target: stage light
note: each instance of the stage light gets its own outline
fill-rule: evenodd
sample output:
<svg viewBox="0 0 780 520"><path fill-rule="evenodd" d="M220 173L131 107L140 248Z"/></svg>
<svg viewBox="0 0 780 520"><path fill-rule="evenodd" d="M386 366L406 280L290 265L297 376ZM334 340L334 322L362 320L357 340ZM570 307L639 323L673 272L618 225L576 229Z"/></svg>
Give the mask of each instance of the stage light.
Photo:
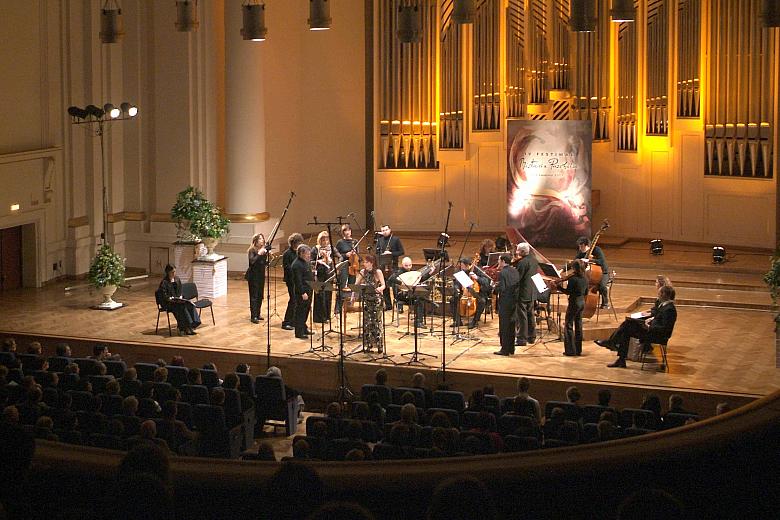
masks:
<svg viewBox="0 0 780 520"><path fill-rule="evenodd" d="M105 0L101 13L101 29L99 35L101 42L105 44L110 44L117 43L124 35L122 24L121 9L117 0Z"/></svg>
<svg viewBox="0 0 780 520"><path fill-rule="evenodd" d="M10 207L10 211L19 211L20 207L20 204L16 203L17 204L12 204Z"/></svg>
<svg viewBox="0 0 780 520"><path fill-rule="evenodd" d="M127 102L123 102L120 106L121 112L127 117L131 118L136 116L138 112L138 108L135 106Z"/></svg>
<svg viewBox="0 0 780 520"><path fill-rule="evenodd" d="M244 40L251 41L265 41L267 32L264 19L265 13L265 5L256 3L247 2L242 5L243 19L243 25L240 32Z"/></svg>
<svg viewBox="0 0 780 520"><path fill-rule="evenodd" d="M420 25L420 21L418 11L418 6L416 5L405 5L399 6L397 36L402 43L411 43L419 41L421 36Z"/></svg>
<svg viewBox="0 0 780 520"><path fill-rule="evenodd" d="M595 5L593 0L571 0L569 25L572 32L595 32L596 28Z"/></svg>
<svg viewBox="0 0 780 520"><path fill-rule="evenodd" d="M74 106L70 106L67 111L70 116L74 119L80 119L82 120L88 118L88 113L84 109Z"/></svg>
<svg viewBox="0 0 780 520"><path fill-rule="evenodd" d="M652 255L663 255L663 247L664 249L663 243L661 239L655 239L650 241L650 251Z"/></svg>
<svg viewBox="0 0 780 520"><path fill-rule="evenodd" d="M90 104L85 107L85 110L88 116L92 116L96 119L102 119L105 114L104 110L94 105Z"/></svg>
<svg viewBox="0 0 780 520"><path fill-rule="evenodd" d="M330 5L328 0L309 0L309 17L308 22L310 30L315 31L327 30L331 28Z"/></svg>
<svg viewBox="0 0 780 520"><path fill-rule="evenodd" d="M724 247L720 246L714 246L712 254L713 258L713 263L720 264L725 262L726 251Z"/></svg>
<svg viewBox="0 0 780 520"><path fill-rule="evenodd" d="M121 110L110 103L108 103L103 106L104 113L108 115L112 119L118 118L121 114Z"/></svg>
<svg viewBox="0 0 780 520"><path fill-rule="evenodd" d="M178 32L191 32L196 30L199 26L197 7L197 0L176 0L177 19L175 25Z"/></svg>
<svg viewBox="0 0 780 520"><path fill-rule="evenodd" d="M770 28L775 27L780 27L780 2L777 0L763 0L763 5L761 15L764 27Z"/></svg>
<svg viewBox="0 0 780 520"><path fill-rule="evenodd" d="M474 22L475 14L475 4L474 0L454 0L453 4L452 19L456 24L471 24Z"/></svg>
<svg viewBox="0 0 780 520"><path fill-rule="evenodd" d="M612 8L610 12L611 21L615 23L626 22L635 22L636 18L636 10L633 0L612 0Z"/></svg>

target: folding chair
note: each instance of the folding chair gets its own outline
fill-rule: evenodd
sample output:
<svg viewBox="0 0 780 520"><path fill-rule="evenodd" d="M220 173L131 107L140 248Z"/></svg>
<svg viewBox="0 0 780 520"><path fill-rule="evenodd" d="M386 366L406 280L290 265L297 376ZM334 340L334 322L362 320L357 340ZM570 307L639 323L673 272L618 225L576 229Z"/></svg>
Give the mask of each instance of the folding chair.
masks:
<svg viewBox="0 0 780 520"><path fill-rule="evenodd" d="M198 311L200 317L203 308L208 308L211 312L212 322L215 326L215 322L212 302L208 299L199 299L197 285L191 282L182 284L182 298L188 300L195 299L194 304Z"/></svg>

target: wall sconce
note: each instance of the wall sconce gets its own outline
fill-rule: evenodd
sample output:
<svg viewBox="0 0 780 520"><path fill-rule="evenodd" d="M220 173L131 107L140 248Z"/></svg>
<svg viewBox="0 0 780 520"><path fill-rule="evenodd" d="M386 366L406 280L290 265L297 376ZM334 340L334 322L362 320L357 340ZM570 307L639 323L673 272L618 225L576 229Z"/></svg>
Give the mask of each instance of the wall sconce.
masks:
<svg viewBox="0 0 780 520"><path fill-rule="evenodd" d="M763 0L762 12L761 13L764 27L771 28L780 27L780 3L776 0Z"/></svg>
<svg viewBox="0 0 780 520"><path fill-rule="evenodd" d="M720 246L714 246L712 254L713 263L718 264L723 264L726 260L726 251L724 247Z"/></svg>
<svg viewBox="0 0 780 520"><path fill-rule="evenodd" d="M177 19L175 25L178 32L191 32L196 30L199 26L197 7L197 0L176 0Z"/></svg>
<svg viewBox="0 0 780 520"><path fill-rule="evenodd" d="M105 0L101 12L101 29L99 35L101 42L105 44L110 44L117 43L124 35L122 24L121 9L117 0Z"/></svg>
<svg viewBox="0 0 780 520"><path fill-rule="evenodd" d="M663 255L663 247L664 249L663 243L661 239L655 239L650 241L650 251L652 255Z"/></svg>
<svg viewBox="0 0 780 520"><path fill-rule="evenodd" d="M474 22L475 14L475 4L474 0L453 0L452 20L458 24L471 24Z"/></svg>
<svg viewBox="0 0 780 520"><path fill-rule="evenodd" d="M308 23L311 31L316 31L327 30L331 28L330 5L328 0L309 0L309 16Z"/></svg>
<svg viewBox="0 0 780 520"><path fill-rule="evenodd" d="M264 19L265 11L265 5L260 3L253 3L251 0L242 4L243 20L243 25L240 32L244 40L249 41L265 41L267 32Z"/></svg>
<svg viewBox="0 0 780 520"><path fill-rule="evenodd" d="M636 9L633 0L612 0L612 8L610 12L611 21L615 23L626 22L635 22L636 18Z"/></svg>
<svg viewBox="0 0 780 520"><path fill-rule="evenodd" d="M569 25L572 32L595 32L596 28L595 5L593 0L571 0Z"/></svg>
<svg viewBox="0 0 780 520"><path fill-rule="evenodd" d="M417 3L413 5L409 4L399 6L398 17L398 23L397 36L402 43L413 43L419 41L421 37L420 21Z"/></svg>

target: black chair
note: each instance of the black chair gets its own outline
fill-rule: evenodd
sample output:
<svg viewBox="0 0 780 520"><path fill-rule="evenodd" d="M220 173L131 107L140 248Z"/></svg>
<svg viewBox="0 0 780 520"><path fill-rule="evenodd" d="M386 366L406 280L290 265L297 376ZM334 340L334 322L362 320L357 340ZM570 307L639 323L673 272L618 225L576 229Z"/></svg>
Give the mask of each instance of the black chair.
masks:
<svg viewBox="0 0 780 520"><path fill-rule="evenodd" d="M654 432L654 430L647 429L643 428L636 428L633 427L625 429L625 436L628 437L643 435Z"/></svg>
<svg viewBox="0 0 780 520"><path fill-rule="evenodd" d="M583 425L582 436L582 443L589 443L598 441L598 427L597 423L592 422L588 422Z"/></svg>
<svg viewBox="0 0 780 520"><path fill-rule="evenodd" d="M72 400L71 408L73 411L92 410L94 397L91 393L83 391L71 391L70 393Z"/></svg>
<svg viewBox="0 0 780 520"><path fill-rule="evenodd" d="M48 358L49 367L48 370L50 372L63 372L66 366L71 362L71 358L59 356L52 356ZM4 364L1 359L0 364Z"/></svg>
<svg viewBox="0 0 780 520"><path fill-rule="evenodd" d="M410 392L414 397L414 403L417 408L424 409L426 406L424 390L418 388L404 387L396 387L391 390L393 404L402 405L402 398L405 393Z"/></svg>
<svg viewBox="0 0 780 520"><path fill-rule="evenodd" d="M685 425L689 420L693 420L695 422L699 420L699 416L695 414L681 413L667 413L663 418L663 428L666 429L678 427Z"/></svg>
<svg viewBox="0 0 780 520"><path fill-rule="evenodd" d="M100 396L101 398L101 413L107 416L112 416L121 414L123 398L118 395L107 395L105 394Z"/></svg>
<svg viewBox="0 0 780 520"><path fill-rule="evenodd" d="M205 369L201 369L201 378L203 385L210 389L221 385L217 372L215 370Z"/></svg>
<svg viewBox="0 0 780 520"><path fill-rule="evenodd" d="M624 429L632 427L635 422L634 417L636 415L642 415L645 417L638 422L645 425L644 427L650 429L657 429L659 425L657 423L655 413L649 410L629 408L624 408L620 414L619 425Z"/></svg>
<svg viewBox="0 0 780 520"><path fill-rule="evenodd" d="M195 406L193 413L193 422L196 430L200 433L199 454L203 456L237 458L241 451L241 427L227 428L225 421L224 408L217 406L200 404Z"/></svg>
<svg viewBox="0 0 780 520"><path fill-rule="evenodd" d="M386 407L385 425L395 422L400 420L401 405L391 404Z"/></svg>
<svg viewBox="0 0 780 520"><path fill-rule="evenodd" d="M285 387L282 379L260 375L255 379L257 420L261 429L268 422L275 421L275 427L280 420L285 427L287 437L295 434L297 427L297 421L299 410L298 400L296 396L286 396Z"/></svg>
<svg viewBox="0 0 780 520"><path fill-rule="evenodd" d="M545 405L545 417L550 419L553 408L563 408L565 415L565 419L571 421L578 422L582 415L582 409L577 405L569 402L557 401L548 401Z"/></svg>
<svg viewBox="0 0 780 520"><path fill-rule="evenodd" d="M209 389L203 385L191 385L185 384L180 387L180 389L182 400L194 405L201 404L210 404Z"/></svg>
<svg viewBox="0 0 780 520"><path fill-rule="evenodd" d="M124 439L116 436L99 433L89 434L88 445L99 448L123 451L126 449L126 444Z"/></svg>
<svg viewBox="0 0 780 520"><path fill-rule="evenodd" d="M491 412L496 416L502 415L501 400L498 396L494 395L487 394L483 396L483 405L486 410Z"/></svg>
<svg viewBox="0 0 780 520"><path fill-rule="evenodd" d="M535 437L524 437L512 435L508 435L504 437L505 450L508 452L518 452L536 450L540 448L539 440Z"/></svg>
<svg viewBox="0 0 780 520"><path fill-rule="evenodd" d="M306 433L311 436L314 429L313 425L317 422L324 422L327 428L326 437L331 439L341 437L341 421L336 419L324 416L317 416L313 415L308 417L305 424L306 428Z"/></svg>
<svg viewBox="0 0 780 520"><path fill-rule="evenodd" d="M522 426L527 423L523 420L528 418L527 417L513 414L503 414L498 420L498 430L501 435L508 435L513 434Z"/></svg>
<svg viewBox="0 0 780 520"><path fill-rule="evenodd" d="M256 418L255 415L255 408L253 407L246 409L242 406L242 400L239 391L234 389L225 388L225 401L224 406L227 424L230 426L241 425L243 434L242 449L245 450L251 448L253 444Z"/></svg>
<svg viewBox="0 0 780 520"><path fill-rule="evenodd" d="M21 363L21 367L24 372L27 373L31 371L40 369L40 366L42 366L41 357L36 354L17 353L16 356L17 360Z"/></svg>
<svg viewBox="0 0 780 520"><path fill-rule="evenodd" d="M107 360L103 362L107 369L107 374L119 379L123 376L127 368L126 362L119 360Z"/></svg>
<svg viewBox="0 0 780 520"><path fill-rule="evenodd" d="M180 401L175 404L177 404L177 419L182 421L186 424L188 428L193 429L193 412L191 403L183 402Z"/></svg>
<svg viewBox="0 0 780 520"><path fill-rule="evenodd" d="M16 368L19 363L16 356L13 352L0 352L0 364L4 365L9 368Z"/></svg>
<svg viewBox="0 0 780 520"><path fill-rule="evenodd" d="M72 361L78 365L81 378L85 378L92 375L99 375L98 364L97 366L98 361L90 358L77 358Z"/></svg>
<svg viewBox="0 0 780 520"><path fill-rule="evenodd" d="M158 312L156 325L155 330L155 334L159 333L158 332L160 315L165 311L168 324L169 336L172 336L172 332L170 318L171 311L165 306L164 297L160 288L155 293L155 298Z"/></svg>
<svg viewBox="0 0 780 520"><path fill-rule="evenodd" d="M597 424L599 421L602 413L607 412L613 412L617 419L618 415L617 412L614 408L605 406L595 405L585 405L582 409L582 417L583 423L592 423Z"/></svg>
<svg viewBox="0 0 780 520"><path fill-rule="evenodd" d="M138 434L140 429L141 420L142 419L136 416L130 416L122 415L113 417L122 422L125 436L128 437Z"/></svg>
<svg viewBox="0 0 780 520"><path fill-rule="evenodd" d="M461 433L459 441L459 451L463 451L475 455L483 455L485 454L498 453L489 434L483 432L469 431Z"/></svg>
<svg viewBox="0 0 780 520"><path fill-rule="evenodd" d="M367 401L368 396L372 391L376 391L379 397L379 403L385 408L393 402L391 388L384 385L364 384L361 388L361 398L363 401Z"/></svg>
<svg viewBox="0 0 780 520"><path fill-rule="evenodd" d="M189 369L186 367L169 365L165 367L168 371L168 376L167 381L174 387L178 388L183 385L188 383L188 375Z"/></svg>
<svg viewBox="0 0 780 520"><path fill-rule="evenodd" d="M255 396L254 381L251 375L244 373L237 373L239 380L240 387L239 388L242 393L245 393L251 396Z"/></svg>
<svg viewBox="0 0 780 520"><path fill-rule="evenodd" d="M662 358L661 363L659 366L660 370L668 372L668 364L667 353L668 341L664 342L656 343L653 345L658 345L661 351ZM647 355L652 352L652 344L647 352L643 347L640 358L641 363L640 370L644 370L644 366L646 362Z"/></svg>
<svg viewBox="0 0 780 520"><path fill-rule="evenodd" d="M162 404L167 401L174 400L176 399L175 391L173 387L170 383L166 382L156 382L152 384L153 394L158 403Z"/></svg>
<svg viewBox="0 0 780 520"><path fill-rule="evenodd" d="M435 408L428 408L425 412L425 424L429 424L432 417L435 413L439 412L443 412L449 417L450 423L453 428L459 428L460 424L460 414L455 409L434 407Z"/></svg>
<svg viewBox="0 0 780 520"><path fill-rule="evenodd" d="M463 392L453 391L433 391L433 408L441 408L455 410L458 414L463 412L465 408L465 398Z"/></svg>
<svg viewBox="0 0 780 520"><path fill-rule="evenodd" d="M191 282L182 284L182 299L189 300L195 299L193 303L198 310L199 318L203 309L208 307L211 312L212 322L215 326L215 322L212 302L208 299L199 299L197 285Z"/></svg>
<svg viewBox="0 0 780 520"><path fill-rule="evenodd" d="M136 396L141 395L142 391L142 385L141 381L137 380L120 380L120 386L121 390L120 392L123 397L127 397L131 395Z"/></svg>
<svg viewBox="0 0 780 520"><path fill-rule="evenodd" d="M134 367L137 373L137 377L141 382L154 381L154 372L159 366L153 363L140 363L135 363Z"/></svg>
<svg viewBox="0 0 780 520"><path fill-rule="evenodd" d="M95 394L100 394L105 392L105 389L108 382L114 380L114 377L109 375L90 375L88 379L92 387L92 392Z"/></svg>

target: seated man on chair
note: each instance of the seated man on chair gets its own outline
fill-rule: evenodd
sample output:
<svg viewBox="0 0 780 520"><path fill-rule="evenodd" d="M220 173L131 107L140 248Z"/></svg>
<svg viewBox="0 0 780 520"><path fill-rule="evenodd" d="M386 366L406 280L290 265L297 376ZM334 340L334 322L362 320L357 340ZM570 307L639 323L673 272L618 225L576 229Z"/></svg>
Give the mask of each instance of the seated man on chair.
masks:
<svg viewBox="0 0 780 520"><path fill-rule="evenodd" d="M162 302L161 307L166 311L173 313L176 319L179 331L183 334L191 335L196 334L193 330L201 324L200 318L194 304L190 301L181 298L182 292L182 282L176 275L176 268L168 263L165 268L165 276L157 290L158 301Z"/></svg>
<svg viewBox="0 0 780 520"><path fill-rule="evenodd" d="M651 343L666 343L671 336L677 317L677 312L674 304L675 292L673 287L666 285L660 288L658 292L658 305L654 316L645 321L639 320L632 320L621 327L605 345L611 348L616 348L619 358L607 367L625 367L629 341L632 336L638 338L644 349L648 351Z"/></svg>

